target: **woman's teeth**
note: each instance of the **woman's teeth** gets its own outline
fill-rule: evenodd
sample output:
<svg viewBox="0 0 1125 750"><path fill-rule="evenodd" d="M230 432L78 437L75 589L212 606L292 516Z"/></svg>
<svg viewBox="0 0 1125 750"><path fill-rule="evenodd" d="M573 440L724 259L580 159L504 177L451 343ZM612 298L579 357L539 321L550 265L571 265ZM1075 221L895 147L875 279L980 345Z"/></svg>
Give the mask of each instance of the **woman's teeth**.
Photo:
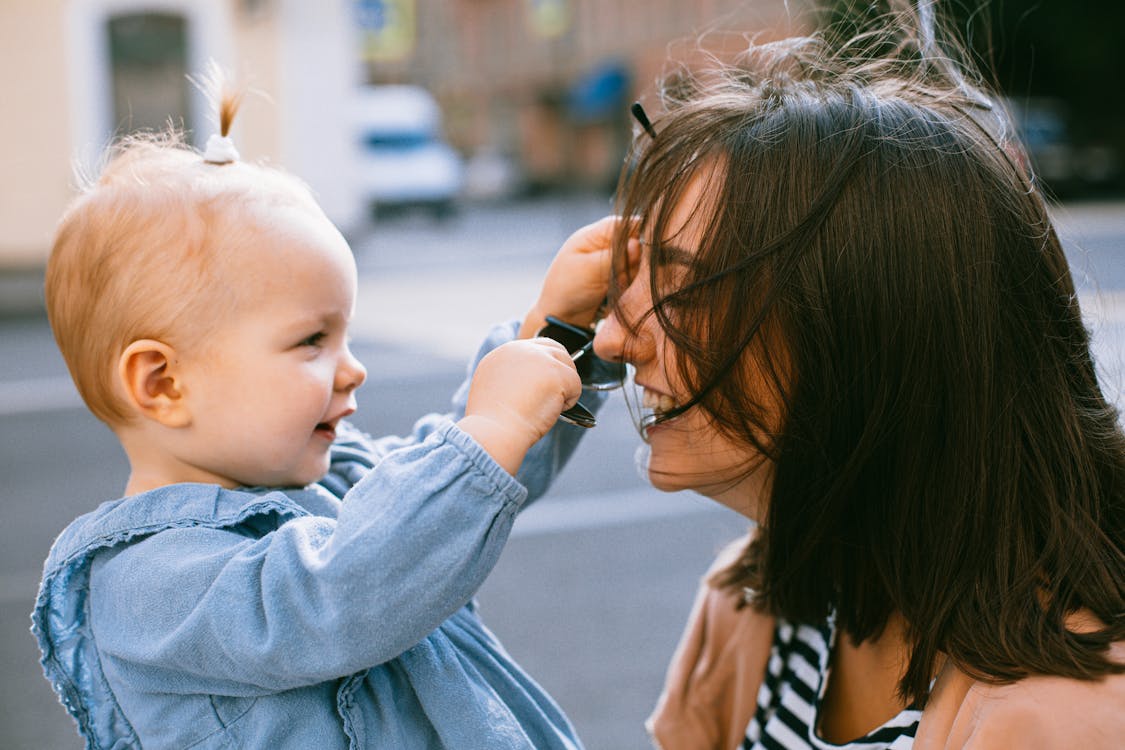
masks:
<svg viewBox="0 0 1125 750"><path fill-rule="evenodd" d="M671 396L646 389L643 393L642 402L642 406L647 409L651 409L658 416L670 411L676 407L676 402Z"/></svg>
<svg viewBox="0 0 1125 750"><path fill-rule="evenodd" d="M676 401L671 397L661 393L644 389L642 396L641 408L647 412L641 415L640 424L642 433L647 440L648 434L648 429L659 423L666 413L676 408Z"/></svg>

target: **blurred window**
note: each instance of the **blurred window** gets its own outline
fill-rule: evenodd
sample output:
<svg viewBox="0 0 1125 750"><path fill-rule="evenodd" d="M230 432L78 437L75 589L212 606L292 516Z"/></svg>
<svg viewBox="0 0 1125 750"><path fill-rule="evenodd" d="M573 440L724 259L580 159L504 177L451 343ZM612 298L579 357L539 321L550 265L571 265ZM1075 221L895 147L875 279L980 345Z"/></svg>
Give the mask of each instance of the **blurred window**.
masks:
<svg viewBox="0 0 1125 750"><path fill-rule="evenodd" d="M418 132L416 133L376 133L365 135L363 142L368 148L401 150L424 147L434 141L433 136L427 133Z"/></svg>
<svg viewBox="0 0 1125 750"><path fill-rule="evenodd" d="M114 16L107 23L111 70L114 124L117 135L140 130L163 130L170 120L177 128L189 129L189 83L187 79L187 23L183 17L175 14L140 13Z"/></svg>

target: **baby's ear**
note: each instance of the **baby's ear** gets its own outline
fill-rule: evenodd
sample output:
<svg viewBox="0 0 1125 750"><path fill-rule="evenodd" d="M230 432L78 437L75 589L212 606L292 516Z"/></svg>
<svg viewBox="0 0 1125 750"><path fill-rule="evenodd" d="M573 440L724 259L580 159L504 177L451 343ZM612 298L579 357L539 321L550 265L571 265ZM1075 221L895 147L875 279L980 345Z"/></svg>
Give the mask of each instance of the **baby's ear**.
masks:
<svg viewBox="0 0 1125 750"><path fill-rule="evenodd" d="M176 428L190 426L191 418L184 395L182 372L176 352L171 346L157 340L142 339L130 343L121 354L118 364L118 376L128 402L140 415L168 427Z"/></svg>

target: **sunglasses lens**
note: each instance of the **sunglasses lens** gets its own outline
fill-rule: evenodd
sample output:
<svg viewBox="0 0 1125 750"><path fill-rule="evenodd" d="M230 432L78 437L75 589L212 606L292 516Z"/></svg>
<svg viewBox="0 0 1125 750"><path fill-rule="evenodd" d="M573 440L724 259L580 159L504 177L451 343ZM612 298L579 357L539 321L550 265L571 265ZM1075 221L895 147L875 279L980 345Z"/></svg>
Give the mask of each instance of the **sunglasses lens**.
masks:
<svg viewBox="0 0 1125 750"><path fill-rule="evenodd" d="M597 391L614 389L622 385L625 375L625 366L621 363L609 362L597 357L589 347L585 350L582 355L575 360L576 369L585 388ZM550 338L560 343L572 354L588 346L593 338L593 332L560 321L552 317L548 317L546 326L538 332L539 336Z"/></svg>
<svg viewBox="0 0 1125 750"><path fill-rule="evenodd" d="M593 331L574 326L549 315L546 325L538 332L539 336L553 339L563 345L572 356L579 355L573 360L584 389L597 391L610 390L619 387L623 384L626 373L625 365L600 359L592 352ZM568 423L588 428L595 426L596 420L593 414L580 403L576 404L561 414L559 418Z"/></svg>
<svg viewBox="0 0 1125 750"><path fill-rule="evenodd" d="M593 335L579 328L554 322L549 318L547 325L538 332L538 336L552 339L563 345L570 354L574 353L585 346L591 339Z"/></svg>
<svg viewBox="0 0 1125 750"><path fill-rule="evenodd" d="M576 363L579 375L585 388L596 391L611 390L622 386L626 372L624 364L602 360L591 353L579 359Z"/></svg>
<svg viewBox="0 0 1125 750"><path fill-rule="evenodd" d="M586 428L591 428L596 426L596 419L594 415L580 403L575 403L572 407L562 412L559 416L559 420L575 425Z"/></svg>

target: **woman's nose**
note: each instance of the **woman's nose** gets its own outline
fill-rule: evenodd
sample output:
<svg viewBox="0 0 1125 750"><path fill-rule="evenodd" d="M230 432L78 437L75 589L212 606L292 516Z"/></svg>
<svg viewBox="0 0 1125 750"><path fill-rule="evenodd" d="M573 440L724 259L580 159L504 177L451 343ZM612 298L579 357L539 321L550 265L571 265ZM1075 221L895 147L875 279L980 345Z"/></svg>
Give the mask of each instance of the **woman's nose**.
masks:
<svg viewBox="0 0 1125 750"><path fill-rule="evenodd" d="M594 353L603 360L614 362L624 362L624 348L627 332L615 313L611 312L598 323L593 342Z"/></svg>
<svg viewBox="0 0 1125 750"><path fill-rule="evenodd" d="M635 279L624 291L618 303L598 325L594 340L594 352L599 358L609 361L636 364L653 356L653 331L652 298L646 283Z"/></svg>
<svg viewBox="0 0 1125 750"><path fill-rule="evenodd" d="M352 353L349 348L345 347L342 358L337 368L335 386L338 391L351 391L359 387L366 379L367 372L364 366Z"/></svg>

